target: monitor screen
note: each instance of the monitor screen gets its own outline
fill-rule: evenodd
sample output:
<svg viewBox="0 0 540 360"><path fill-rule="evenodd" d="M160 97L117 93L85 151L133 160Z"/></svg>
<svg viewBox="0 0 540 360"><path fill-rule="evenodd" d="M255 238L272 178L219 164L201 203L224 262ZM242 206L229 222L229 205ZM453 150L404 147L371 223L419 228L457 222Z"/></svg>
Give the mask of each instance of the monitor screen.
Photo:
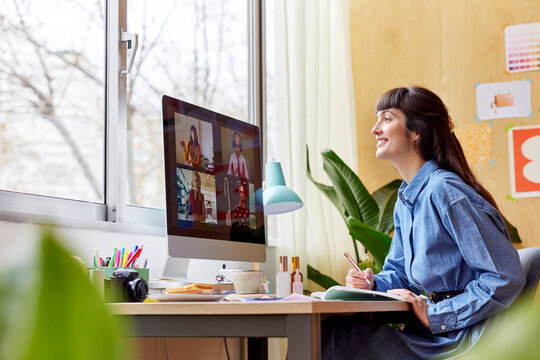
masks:
<svg viewBox="0 0 540 360"><path fill-rule="evenodd" d="M257 261L263 258L255 254L265 250L264 215L262 200L262 166L259 127L255 126L189 103L163 95L163 126L166 193L167 235L169 239L169 254L173 256L208 259L226 259L244 261Z"/></svg>

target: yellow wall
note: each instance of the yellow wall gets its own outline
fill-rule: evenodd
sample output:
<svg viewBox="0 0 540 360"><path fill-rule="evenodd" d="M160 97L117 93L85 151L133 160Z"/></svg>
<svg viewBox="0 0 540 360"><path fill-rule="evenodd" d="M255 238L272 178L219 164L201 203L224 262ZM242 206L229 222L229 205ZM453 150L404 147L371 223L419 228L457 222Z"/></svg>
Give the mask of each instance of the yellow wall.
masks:
<svg viewBox="0 0 540 360"><path fill-rule="evenodd" d="M522 198L515 203L505 198L511 193L506 126L540 125L540 70L509 75L505 71L505 55L504 26L540 21L540 1L536 0L451 0L351 0L351 41L356 103L359 165L359 175L371 192L399 175L389 162L375 159L375 139L369 132L375 121L374 105L378 97L390 88L414 84L425 86L437 93L445 102L458 130L459 126L476 124L476 98L474 85L478 82L483 83L531 79L532 107L533 117L492 120L492 150L494 163L484 162L470 163L481 183L491 192L505 216L517 227L523 240L522 247L540 246L540 198Z"/></svg>

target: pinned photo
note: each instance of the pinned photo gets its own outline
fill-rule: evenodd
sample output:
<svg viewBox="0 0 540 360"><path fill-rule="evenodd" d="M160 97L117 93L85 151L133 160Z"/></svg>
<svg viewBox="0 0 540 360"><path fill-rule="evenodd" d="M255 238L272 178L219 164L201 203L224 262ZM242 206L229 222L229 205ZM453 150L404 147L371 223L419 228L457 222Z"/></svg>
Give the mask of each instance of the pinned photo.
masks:
<svg viewBox="0 0 540 360"><path fill-rule="evenodd" d="M523 117L528 117L531 113L531 89L529 80L517 81L482 84L477 85L476 89L477 111L477 117L481 120L487 120L504 118Z"/></svg>

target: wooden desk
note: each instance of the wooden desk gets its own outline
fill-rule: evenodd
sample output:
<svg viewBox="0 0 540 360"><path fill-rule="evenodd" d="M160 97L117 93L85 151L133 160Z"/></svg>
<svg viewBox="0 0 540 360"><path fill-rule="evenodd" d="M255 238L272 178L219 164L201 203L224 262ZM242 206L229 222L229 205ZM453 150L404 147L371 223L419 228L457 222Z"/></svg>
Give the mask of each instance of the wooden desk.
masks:
<svg viewBox="0 0 540 360"><path fill-rule="evenodd" d="M135 320L138 331L133 336L153 337L288 337L288 360L321 359L321 345L320 330L321 316L325 314L366 313L389 313L397 316L398 312L406 312L412 310L409 303L393 301L358 301L354 302L338 301L298 302L265 301L244 303L227 302L199 303L192 302L132 303L107 304L114 314L128 316Z"/></svg>

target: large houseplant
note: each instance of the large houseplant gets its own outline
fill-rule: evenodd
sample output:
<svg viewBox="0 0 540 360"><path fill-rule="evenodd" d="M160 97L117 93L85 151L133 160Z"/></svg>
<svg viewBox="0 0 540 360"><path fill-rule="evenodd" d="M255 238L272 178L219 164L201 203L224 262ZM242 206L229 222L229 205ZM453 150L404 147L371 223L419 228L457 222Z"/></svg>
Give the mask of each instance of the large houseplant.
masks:
<svg viewBox="0 0 540 360"><path fill-rule="evenodd" d="M323 160L323 167L333 186L320 183L314 179L311 173L309 162L309 149L307 149L307 175L312 182L334 205L345 221L352 239L357 263L362 267L372 267L375 273L382 269L383 264L389 250L391 241L391 234L394 228L393 219L393 210L401 180L394 180L370 194L354 171L348 167L334 151L326 149L321 152ZM335 280L321 273L316 269L308 265L308 278L324 288L339 284ZM521 243L517 229L503 217L512 242ZM360 242L373 258L373 264L367 259L361 260L357 242Z"/></svg>

